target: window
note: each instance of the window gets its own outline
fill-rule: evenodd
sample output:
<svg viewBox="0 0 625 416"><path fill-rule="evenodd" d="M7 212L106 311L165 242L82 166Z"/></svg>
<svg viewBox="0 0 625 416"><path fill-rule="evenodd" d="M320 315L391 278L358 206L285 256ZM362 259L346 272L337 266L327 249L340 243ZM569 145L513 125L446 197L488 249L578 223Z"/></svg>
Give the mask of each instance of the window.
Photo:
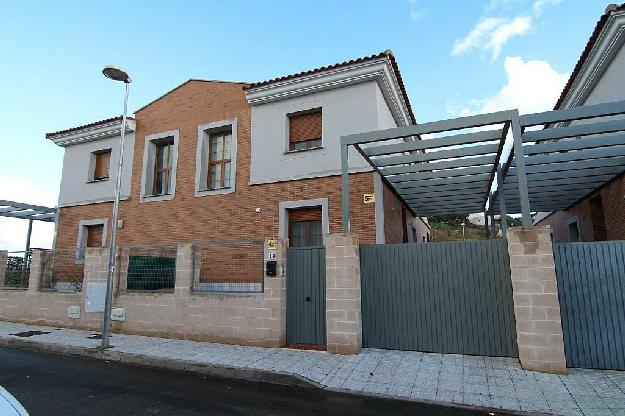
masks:
<svg viewBox="0 0 625 416"><path fill-rule="evenodd" d="M176 172L178 148L179 132L176 130L155 134L145 137L141 182L141 187L140 202L160 201L173 199L175 194L176 180Z"/></svg>
<svg viewBox="0 0 625 416"><path fill-rule="evenodd" d="M103 245L103 229L104 227L102 223L97 225L93 225L87 226L87 238L86 247L99 247Z"/></svg>
<svg viewBox="0 0 625 416"><path fill-rule="evenodd" d="M289 241L291 247L319 246L323 244L322 220L321 222L322 212L321 206L311 208L302 208L289 210Z"/></svg>
<svg viewBox="0 0 625 416"><path fill-rule="evenodd" d="M590 206L591 218L593 229L593 233L594 241L603 241L607 240L607 231L605 222L604 211L601 194L598 194L590 200Z"/></svg>
<svg viewBox="0 0 625 416"><path fill-rule="evenodd" d="M106 149L104 150L100 150L92 153L91 160L91 172L89 176L89 181L98 181L105 180L109 179L109 172L111 157L111 149Z"/></svg>
<svg viewBox="0 0 625 416"><path fill-rule="evenodd" d="M76 259L77 263L82 263L85 258L85 250L89 247L100 247L106 245L106 236L108 219L104 218L105 219L85 220L81 220L79 223L78 236L76 244Z"/></svg>
<svg viewBox="0 0 625 416"><path fill-rule="evenodd" d="M298 151L318 148L322 146L322 109L315 109L308 111L288 115L289 129L289 151Z"/></svg>
<svg viewBox="0 0 625 416"><path fill-rule="evenodd" d="M208 123L198 126L198 133L196 157L195 190L196 197L234 192L236 179L237 118Z"/></svg>
<svg viewBox="0 0 625 416"><path fill-rule="evenodd" d="M214 133L209 135L209 158L208 163L209 167L208 176L208 189L213 190L231 187L231 153L232 135L230 131Z"/></svg>
<svg viewBox="0 0 625 416"><path fill-rule="evenodd" d="M153 181L152 195L169 195L171 190L171 179L173 154L173 139L167 139L167 140L155 143L155 157Z"/></svg>
<svg viewBox="0 0 625 416"><path fill-rule="evenodd" d="M577 220L574 220L568 224L569 243L570 242L579 242L580 240L579 229Z"/></svg>

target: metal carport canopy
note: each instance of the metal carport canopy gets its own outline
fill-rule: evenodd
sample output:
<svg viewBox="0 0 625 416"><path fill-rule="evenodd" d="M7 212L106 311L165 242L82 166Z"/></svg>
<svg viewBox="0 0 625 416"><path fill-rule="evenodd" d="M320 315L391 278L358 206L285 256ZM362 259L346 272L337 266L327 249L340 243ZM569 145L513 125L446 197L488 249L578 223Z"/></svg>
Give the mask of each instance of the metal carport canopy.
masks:
<svg viewBox="0 0 625 416"><path fill-rule="evenodd" d="M625 100L519 116L516 110L477 115L345 136L341 138L343 232L349 232L348 146L354 146L382 178L416 215L422 216L475 213L488 210L489 215L521 213L523 226L531 226L530 207L534 211L556 211L565 209L625 171ZM420 135L437 134L436 138L420 140Z"/></svg>

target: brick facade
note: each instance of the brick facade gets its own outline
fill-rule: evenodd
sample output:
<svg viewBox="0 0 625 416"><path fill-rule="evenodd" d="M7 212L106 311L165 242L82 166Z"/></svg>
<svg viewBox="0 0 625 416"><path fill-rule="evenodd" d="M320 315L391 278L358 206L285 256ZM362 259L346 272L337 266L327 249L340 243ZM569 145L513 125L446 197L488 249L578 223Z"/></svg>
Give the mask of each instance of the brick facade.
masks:
<svg viewBox="0 0 625 416"><path fill-rule="evenodd" d="M118 234L119 245L129 244L210 240L228 240L248 238L261 238L278 235L279 202L304 199L328 198L329 204L330 233L341 232L341 203L340 176L334 176L260 185L250 185L251 108L247 102L241 84L221 82L190 81L136 113L136 136L131 183L131 197L120 204L120 218L124 223ZM236 193L194 197L198 125L237 118L237 144ZM172 130L179 130L179 138L175 196L172 200L140 203L140 193L145 136ZM374 191L373 172L350 174L350 195L352 231L363 242L375 243L375 204L364 204L362 195ZM111 217L111 203L60 208L56 247L61 248L76 247L79 220ZM392 222L395 210L384 217ZM398 214L401 222L401 209Z"/></svg>
<svg viewBox="0 0 625 416"><path fill-rule="evenodd" d="M580 237L580 241L595 241L595 237L598 233L593 222L593 214L590 201L597 195L601 195L605 225L605 235L608 240L625 240L625 173L612 181L590 194L567 210L555 212L538 222L538 226L550 226L552 231L554 243L569 242L568 225L571 221L577 220Z"/></svg>

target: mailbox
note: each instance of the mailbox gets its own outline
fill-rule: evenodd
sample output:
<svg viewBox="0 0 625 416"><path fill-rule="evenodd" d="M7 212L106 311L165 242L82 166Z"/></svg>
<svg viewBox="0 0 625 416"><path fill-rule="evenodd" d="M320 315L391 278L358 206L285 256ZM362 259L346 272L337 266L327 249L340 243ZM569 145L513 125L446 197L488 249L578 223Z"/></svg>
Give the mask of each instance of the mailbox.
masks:
<svg viewBox="0 0 625 416"><path fill-rule="evenodd" d="M266 276L275 277L277 274L277 261L273 260L271 260L266 262L266 268L265 272Z"/></svg>

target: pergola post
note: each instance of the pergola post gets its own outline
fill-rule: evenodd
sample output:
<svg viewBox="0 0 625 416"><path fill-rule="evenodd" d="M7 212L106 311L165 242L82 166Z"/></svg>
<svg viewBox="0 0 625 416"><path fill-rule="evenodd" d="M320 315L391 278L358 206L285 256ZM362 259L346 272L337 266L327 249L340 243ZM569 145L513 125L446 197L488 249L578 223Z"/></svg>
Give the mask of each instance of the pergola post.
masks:
<svg viewBox="0 0 625 416"><path fill-rule="evenodd" d="M507 212L504 193L503 186L502 170L500 164L497 167L497 191L500 208L500 219L501 223L502 235L504 238L507 230Z"/></svg>
<svg viewBox="0 0 625 416"><path fill-rule="evenodd" d="M25 249L23 258L22 273L22 277L24 278L28 267L29 257L30 246L32 233L33 220L29 218L28 223L28 225L26 241Z"/></svg>
<svg viewBox="0 0 625 416"><path fill-rule="evenodd" d="M484 212L484 217L485 225L484 223L485 229L485 235L486 239L488 239L490 238L489 227L488 212L486 209Z"/></svg>
<svg viewBox="0 0 625 416"><path fill-rule="evenodd" d="M513 140L513 152L516 168L517 180L522 216L522 223L523 227L531 227L532 225L530 211L530 207L526 171L522 141L522 133L519 118L518 110L514 110L511 119L511 125Z"/></svg>
<svg viewBox="0 0 625 416"><path fill-rule="evenodd" d="M349 195L348 156L348 145L344 144L341 144L341 183L342 205L342 224L343 234L349 234L350 230L350 221L349 214L350 216Z"/></svg>

